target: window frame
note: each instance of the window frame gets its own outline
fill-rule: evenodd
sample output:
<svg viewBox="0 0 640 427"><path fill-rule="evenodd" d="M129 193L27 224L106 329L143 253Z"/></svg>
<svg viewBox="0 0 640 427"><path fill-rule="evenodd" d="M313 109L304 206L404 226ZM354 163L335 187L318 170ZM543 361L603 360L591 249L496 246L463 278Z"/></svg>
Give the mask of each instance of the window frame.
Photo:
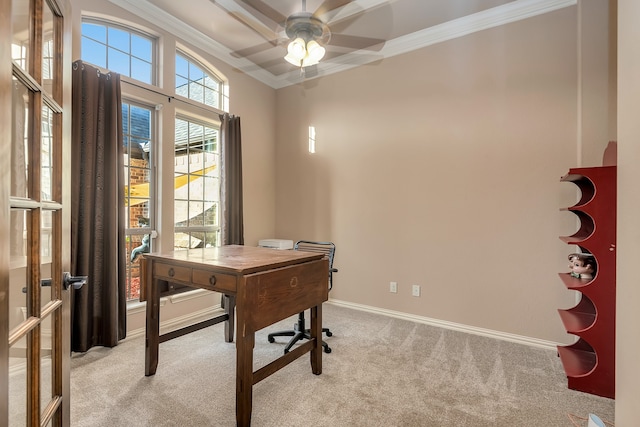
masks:
<svg viewBox="0 0 640 427"><path fill-rule="evenodd" d="M91 63L98 67L114 71L131 80L152 86L157 87L161 72L158 60L159 38L149 33L132 26L105 19L88 16L83 16L81 20L81 56L82 54L82 45L86 37L87 38L106 47L105 56L105 65ZM129 64L129 71L128 75L118 70L109 68L109 57L108 52L109 46L121 52L126 54L126 52L108 44L109 32L109 28L111 28L129 33L130 40L132 35L148 40L151 44L151 58L149 62L150 68L150 75L151 81L147 82L136 78L131 75L131 71L133 67L131 59L133 57L131 51L131 42L128 54L130 59ZM107 43L85 36L82 27L85 23L90 24L104 26L106 30ZM135 58L141 60L143 59L136 56Z"/></svg>
<svg viewBox="0 0 640 427"><path fill-rule="evenodd" d="M135 277L134 270L139 269L139 263L131 263L131 252L138 247L133 245L132 236L142 236L141 243L145 235L149 235L149 249L153 251L154 239L157 235L156 227L157 221L157 189L158 172L156 167L158 152L160 148L158 137L157 111L155 105L150 105L149 101L143 102L134 99L128 96L123 95L122 104L127 104L129 108L128 119L131 124L131 106L148 110L150 119L149 128L150 132L149 141L149 162L148 169L149 177L148 181L149 187L148 204L149 222L146 227L131 227L130 207L127 202L125 217L129 220L125 226L125 239L127 248L126 273L126 292L128 301L135 301L139 296L139 281L137 293L133 291L132 282ZM123 172L128 174L125 179L128 189L125 195L125 203L130 197L130 190L132 186L130 179L131 175L131 157ZM126 135L123 128L123 141L128 138L128 146L131 142L131 138L136 136L131 134L132 128L130 124L129 131ZM123 117L123 127L125 122Z"/></svg>
<svg viewBox="0 0 640 427"><path fill-rule="evenodd" d="M174 216L174 226L173 231L174 237L173 250L185 250L186 248L176 246L176 241L175 236L180 233L189 235L191 240L192 237L190 233L215 233L215 246L220 246L220 236L222 216L220 212L221 200L221 191L222 177L220 173L221 167L220 127L219 123L201 118L193 114L189 114L182 111L176 113L175 117L175 121L181 120L187 122L187 126L193 124L214 129L216 134L215 151L210 151L207 153L214 153L216 157L216 165L217 195L214 200L204 199L191 199L189 191L187 199L176 199L174 190L174 196L173 200L174 212L176 208L176 201L185 202L189 205L193 202L204 203L208 201L212 201L216 207L216 219L214 225L196 225L176 226L176 220ZM174 169L173 173L175 177L178 173L175 168L176 150L177 147L175 135L174 138ZM191 176L199 177L197 176L207 177L206 172L201 175L191 173L190 170L186 174L188 179ZM190 147L189 138L189 132L187 132L187 137L186 148Z"/></svg>

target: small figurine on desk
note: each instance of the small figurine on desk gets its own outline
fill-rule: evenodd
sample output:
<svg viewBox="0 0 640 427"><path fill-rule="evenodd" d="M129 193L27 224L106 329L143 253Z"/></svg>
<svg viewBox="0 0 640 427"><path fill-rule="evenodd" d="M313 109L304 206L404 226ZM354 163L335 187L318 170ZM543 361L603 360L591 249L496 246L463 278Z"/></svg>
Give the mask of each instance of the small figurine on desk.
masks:
<svg viewBox="0 0 640 427"><path fill-rule="evenodd" d="M568 256L569 262L570 273L572 277L583 279L592 279L595 271L595 260L592 254L578 253L573 253Z"/></svg>

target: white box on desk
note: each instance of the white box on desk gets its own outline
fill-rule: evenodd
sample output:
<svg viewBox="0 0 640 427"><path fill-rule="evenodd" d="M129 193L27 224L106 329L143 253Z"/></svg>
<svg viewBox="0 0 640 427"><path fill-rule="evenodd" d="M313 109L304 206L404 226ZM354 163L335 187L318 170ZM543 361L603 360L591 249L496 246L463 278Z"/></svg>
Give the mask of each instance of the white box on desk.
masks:
<svg viewBox="0 0 640 427"><path fill-rule="evenodd" d="M285 250L293 249L293 241L284 239L264 239L258 241L258 246L262 247Z"/></svg>

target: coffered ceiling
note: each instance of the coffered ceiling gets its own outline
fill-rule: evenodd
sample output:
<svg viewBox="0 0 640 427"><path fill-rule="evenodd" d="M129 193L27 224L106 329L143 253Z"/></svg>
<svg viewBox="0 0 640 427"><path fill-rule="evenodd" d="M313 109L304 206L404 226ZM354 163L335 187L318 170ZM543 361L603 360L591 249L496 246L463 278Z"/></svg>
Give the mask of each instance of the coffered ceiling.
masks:
<svg viewBox="0 0 640 427"><path fill-rule="evenodd" d="M354 0L350 2L328 0L326 4L347 4L324 15L336 43L328 42L326 55L318 65L301 69L285 61L287 37L281 22L275 22L271 17L280 15L285 16L302 11L303 6L312 13L325 2L321 0L265 0L256 2L239 0L108 0L113 3L166 29L187 42L210 53L221 60L274 88L284 87L304 80L334 73L387 58L477 31L505 24L576 4L576 0ZM378 38L381 42L363 49L347 48L337 45L342 40L357 40L362 38ZM268 5L262 12L271 13L269 17L249 5Z"/></svg>

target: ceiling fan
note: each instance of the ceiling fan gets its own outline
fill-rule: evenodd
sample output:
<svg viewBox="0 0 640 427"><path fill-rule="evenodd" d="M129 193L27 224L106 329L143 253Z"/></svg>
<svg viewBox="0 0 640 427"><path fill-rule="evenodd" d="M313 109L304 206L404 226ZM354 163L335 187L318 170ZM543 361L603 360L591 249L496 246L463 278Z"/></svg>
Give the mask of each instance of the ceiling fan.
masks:
<svg viewBox="0 0 640 427"><path fill-rule="evenodd" d="M286 53L283 59L301 69L316 64L324 57L326 49L329 45L352 51L361 49L380 50L386 40L336 33L332 33L330 28L331 20L341 8L355 0L324 0L313 13L306 10L306 0L302 0L301 10L288 16L284 15L261 0L240 0L255 19L249 18L239 11L229 11L231 15L266 39L267 43L235 51L230 54L237 57L248 57L271 47L286 44ZM353 14L348 19L357 18L357 14ZM346 20L341 20L342 25Z"/></svg>

